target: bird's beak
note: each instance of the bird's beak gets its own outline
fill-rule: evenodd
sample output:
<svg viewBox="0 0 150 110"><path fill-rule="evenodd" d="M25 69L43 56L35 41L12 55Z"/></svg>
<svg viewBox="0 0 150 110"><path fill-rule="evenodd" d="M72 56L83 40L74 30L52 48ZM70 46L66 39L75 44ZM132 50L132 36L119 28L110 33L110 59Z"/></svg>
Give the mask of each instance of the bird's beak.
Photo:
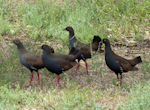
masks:
<svg viewBox="0 0 150 110"><path fill-rule="evenodd" d="M103 42L104 41L100 41L99 44L102 44Z"/></svg>
<svg viewBox="0 0 150 110"><path fill-rule="evenodd" d="M62 30L65 31L66 31L66 27L65 29Z"/></svg>

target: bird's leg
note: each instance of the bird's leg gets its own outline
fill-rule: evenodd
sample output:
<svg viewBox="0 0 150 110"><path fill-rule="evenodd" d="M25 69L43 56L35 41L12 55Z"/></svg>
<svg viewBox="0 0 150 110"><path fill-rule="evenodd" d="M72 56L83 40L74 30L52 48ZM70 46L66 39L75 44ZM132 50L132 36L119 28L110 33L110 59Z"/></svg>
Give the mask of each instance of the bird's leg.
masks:
<svg viewBox="0 0 150 110"><path fill-rule="evenodd" d="M122 84L122 75L120 75L120 80L121 78L120 83L120 87Z"/></svg>
<svg viewBox="0 0 150 110"><path fill-rule="evenodd" d="M39 73L37 72L38 79L38 83L40 83Z"/></svg>
<svg viewBox="0 0 150 110"><path fill-rule="evenodd" d="M117 79L119 79L118 75L117 74Z"/></svg>
<svg viewBox="0 0 150 110"><path fill-rule="evenodd" d="M85 62L86 68L86 69L88 75L88 66L86 60Z"/></svg>
<svg viewBox="0 0 150 110"><path fill-rule="evenodd" d="M78 65L76 69L76 74L77 72L77 71L80 65L78 61Z"/></svg>
<svg viewBox="0 0 150 110"><path fill-rule="evenodd" d="M120 75L121 80L122 79L122 75Z"/></svg>
<svg viewBox="0 0 150 110"><path fill-rule="evenodd" d="M31 77L30 82L28 86L30 86L33 78L33 72L31 72Z"/></svg>
<svg viewBox="0 0 150 110"><path fill-rule="evenodd" d="M60 77L61 76L57 75L57 81L56 86L59 85L59 81Z"/></svg>
<svg viewBox="0 0 150 110"><path fill-rule="evenodd" d="M119 80L118 73L117 75L117 79ZM117 82L117 87L118 85L118 80Z"/></svg>

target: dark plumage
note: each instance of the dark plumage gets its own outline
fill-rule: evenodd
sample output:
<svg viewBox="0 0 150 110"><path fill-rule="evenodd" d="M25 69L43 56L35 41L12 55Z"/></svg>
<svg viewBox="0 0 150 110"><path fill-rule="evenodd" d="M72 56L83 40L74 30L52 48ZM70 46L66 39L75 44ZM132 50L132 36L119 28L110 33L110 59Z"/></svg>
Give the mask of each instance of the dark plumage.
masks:
<svg viewBox="0 0 150 110"><path fill-rule="evenodd" d="M102 41L105 45L105 60L108 67L113 71L114 71L117 76L118 80L119 79L118 75L120 72L120 77L122 80L122 74L123 72L134 71L138 70L139 69L135 67L135 65L142 62L142 60L140 56L137 57L131 60L128 60L118 55L113 52L110 46L110 43L108 39L103 39L103 41Z"/></svg>
<svg viewBox="0 0 150 110"><path fill-rule="evenodd" d="M80 50L78 51L81 51L81 54L79 58L78 59L78 65L76 69L76 71L79 67L79 62L81 59L85 62L86 66L87 73L88 75L88 67L86 61L86 59L91 58L90 44L86 44L82 43L76 39L73 28L69 26L67 27L63 30L69 31L69 49L73 48L71 47L75 47ZM99 41L100 43L101 39L99 36L94 36L92 44L92 51L97 51L99 46ZM105 51L101 50L101 46L100 44L100 48L99 52L102 53Z"/></svg>
<svg viewBox="0 0 150 110"><path fill-rule="evenodd" d="M59 84L59 75L65 71L71 69L75 64L76 66L76 62L75 59L80 55L80 51L77 52L76 55L70 55L56 54L52 53L51 47L47 45L42 45L42 47L41 47L44 51L42 55L42 59L44 64L47 69L53 73L57 74L57 83L55 84Z"/></svg>
<svg viewBox="0 0 150 110"><path fill-rule="evenodd" d="M37 72L38 78L39 83L40 81L39 76L38 69L40 69L44 68L44 65L42 61L42 56L32 53L26 50L25 48L19 39L17 39L12 42L17 45L18 49L18 53L19 57L21 63L31 71L31 78L30 82L28 86L31 84L33 76L33 70L35 70Z"/></svg>

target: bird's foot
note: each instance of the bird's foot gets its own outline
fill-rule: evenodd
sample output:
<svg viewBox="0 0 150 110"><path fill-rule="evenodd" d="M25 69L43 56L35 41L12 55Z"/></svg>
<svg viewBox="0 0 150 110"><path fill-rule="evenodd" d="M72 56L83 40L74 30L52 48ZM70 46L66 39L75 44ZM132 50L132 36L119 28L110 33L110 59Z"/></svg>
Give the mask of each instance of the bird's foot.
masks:
<svg viewBox="0 0 150 110"><path fill-rule="evenodd" d="M122 84L122 79L120 82L120 87Z"/></svg>
<svg viewBox="0 0 150 110"><path fill-rule="evenodd" d="M60 84L58 83L57 82L55 86L57 87L60 87Z"/></svg>
<svg viewBox="0 0 150 110"><path fill-rule="evenodd" d="M38 84L40 84L40 80L38 80Z"/></svg>
<svg viewBox="0 0 150 110"><path fill-rule="evenodd" d="M88 71L87 70L87 75L89 75Z"/></svg>
<svg viewBox="0 0 150 110"><path fill-rule="evenodd" d="M75 74L77 74L77 70L75 70Z"/></svg>
<svg viewBox="0 0 150 110"><path fill-rule="evenodd" d="M32 84L28 84L28 85L25 86L27 87L32 86L30 85Z"/></svg>

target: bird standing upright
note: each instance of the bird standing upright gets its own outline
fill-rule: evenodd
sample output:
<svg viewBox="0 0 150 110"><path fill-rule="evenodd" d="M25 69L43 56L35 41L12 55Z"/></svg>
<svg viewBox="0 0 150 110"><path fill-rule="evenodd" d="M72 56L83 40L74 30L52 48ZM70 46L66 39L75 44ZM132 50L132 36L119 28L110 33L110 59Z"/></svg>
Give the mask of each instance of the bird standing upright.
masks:
<svg viewBox="0 0 150 110"><path fill-rule="evenodd" d="M91 58L91 53L90 44L86 44L82 43L76 39L73 28L70 26L67 27L63 30L69 31L69 49L73 48L71 47L75 47L80 50L78 51L81 51L81 54L79 58L78 59L78 65L76 69L76 72L79 67L81 65L79 63L81 59L85 62L87 74L88 74L88 68L87 64L86 59ZM92 51L97 51L99 46L99 41L100 43L101 39L99 36L94 36L92 44ZM101 50L101 44L100 46L100 51L98 52L102 53L105 51Z"/></svg>
<svg viewBox="0 0 150 110"><path fill-rule="evenodd" d="M40 81L38 69L40 69L44 68L44 65L42 60L42 56L41 56L37 54L32 53L26 50L25 48L19 39L15 39L14 41L13 39L13 43L17 45L18 49L18 53L20 62L27 68L31 71L31 77L30 82L28 86L30 86L33 78L33 71L34 69L37 73L38 77L38 81L40 84Z"/></svg>
<svg viewBox="0 0 150 110"><path fill-rule="evenodd" d="M80 55L80 51L76 52L76 55L70 55L56 54L52 53L51 48L50 46L46 45L42 45L42 47L41 47L44 51L43 50L42 58L44 65L47 69L53 73L56 73L57 75L57 83L55 83L59 85L59 75L65 71L71 69L75 64L76 66L76 61L75 61L78 56Z"/></svg>
<svg viewBox="0 0 150 110"><path fill-rule="evenodd" d="M142 60L140 56L137 57L131 60L128 60L118 55L113 52L110 46L110 44L109 40L105 38L102 42L105 44L105 60L108 67L113 71L114 71L117 76L118 80L119 79L118 75L120 72L120 77L122 80L122 73L125 72L132 71L136 71L139 69L135 67L135 65L142 62ZM121 85L121 82L120 83Z"/></svg>

